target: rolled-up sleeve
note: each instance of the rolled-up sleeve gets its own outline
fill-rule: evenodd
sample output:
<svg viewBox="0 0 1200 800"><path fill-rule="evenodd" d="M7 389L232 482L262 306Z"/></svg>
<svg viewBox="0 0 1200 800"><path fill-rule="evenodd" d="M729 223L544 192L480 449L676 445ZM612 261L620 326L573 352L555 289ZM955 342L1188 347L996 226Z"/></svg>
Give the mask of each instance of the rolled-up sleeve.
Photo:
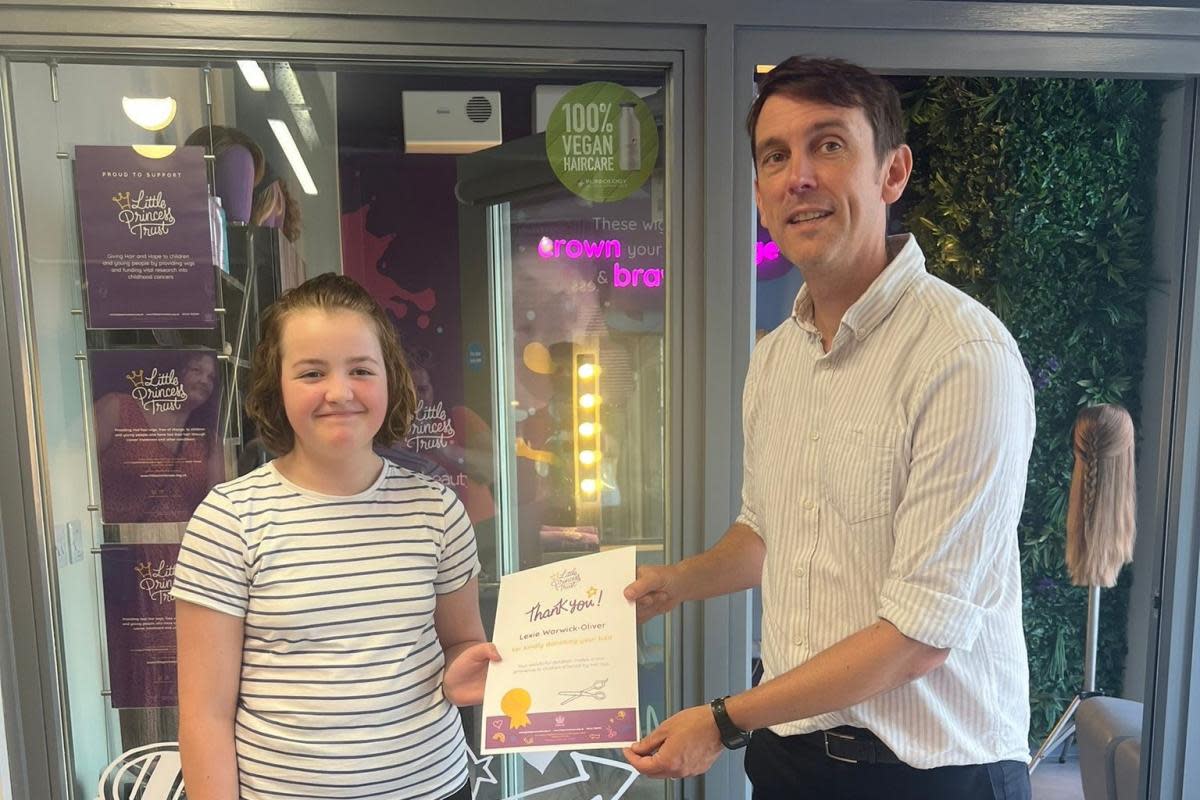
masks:
<svg viewBox="0 0 1200 800"><path fill-rule="evenodd" d="M1027 468L1035 425L1032 387L1021 359L1012 347L993 341L975 341L959 345L933 363L911 408L911 457L907 482L894 519L895 544L888 574L881 588L879 616L891 622L906 636L934 647L970 649L982 629L994 598L996 581L988 579L1001 552L1017 545L1012 539L1023 506Z"/></svg>

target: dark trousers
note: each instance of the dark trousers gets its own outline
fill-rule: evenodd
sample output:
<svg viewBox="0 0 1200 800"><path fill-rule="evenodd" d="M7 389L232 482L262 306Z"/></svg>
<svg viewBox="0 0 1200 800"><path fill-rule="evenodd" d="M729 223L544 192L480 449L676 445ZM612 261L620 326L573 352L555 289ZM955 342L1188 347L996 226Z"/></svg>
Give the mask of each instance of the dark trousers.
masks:
<svg viewBox="0 0 1200 800"><path fill-rule="evenodd" d="M923 770L900 764L848 763L829 758L822 748L794 737L781 737L766 729L754 732L745 757L746 772L753 786L753 800L954 800L1031 800L1031 789L1026 765L1016 760L979 765L942 767Z"/></svg>
<svg viewBox="0 0 1200 800"><path fill-rule="evenodd" d="M471 800L472 796L470 780L469 780L458 790L449 796L444 800Z"/></svg>

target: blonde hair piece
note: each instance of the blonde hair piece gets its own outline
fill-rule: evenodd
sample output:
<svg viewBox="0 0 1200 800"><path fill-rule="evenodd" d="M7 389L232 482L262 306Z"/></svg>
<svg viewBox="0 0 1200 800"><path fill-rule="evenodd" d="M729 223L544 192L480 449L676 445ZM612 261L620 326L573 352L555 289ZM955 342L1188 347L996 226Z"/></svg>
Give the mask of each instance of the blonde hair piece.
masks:
<svg viewBox="0 0 1200 800"><path fill-rule="evenodd" d="M1073 428L1074 462L1067 514L1066 563L1072 583L1079 586L1113 587L1122 566L1132 561L1136 530L1135 432L1129 413L1118 405L1104 404L1081 409Z"/></svg>

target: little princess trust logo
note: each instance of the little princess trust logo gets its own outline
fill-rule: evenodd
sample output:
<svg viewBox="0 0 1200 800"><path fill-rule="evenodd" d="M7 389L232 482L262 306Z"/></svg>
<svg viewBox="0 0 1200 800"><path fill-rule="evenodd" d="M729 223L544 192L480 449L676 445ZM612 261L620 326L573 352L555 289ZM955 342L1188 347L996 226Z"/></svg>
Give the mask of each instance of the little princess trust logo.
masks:
<svg viewBox="0 0 1200 800"><path fill-rule="evenodd" d="M418 405L411 427L405 441L407 447L418 453L446 447L454 438L455 430L442 402L427 406L422 400Z"/></svg>
<svg viewBox="0 0 1200 800"><path fill-rule="evenodd" d="M148 375L142 370L133 370L125 376L132 386L130 395L140 403L144 412L153 413L178 411L188 396L173 368L163 373L154 367Z"/></svg>
<svg viewBox="0 0 1200 800"><path fill-rule="evenodd" d="M581 579L578 570L574 568L570 568L554 573L551 577L551 585L555 590L564 591L578 585Z"/></svg>
<svg viewBox="0 0 1200 800"><path fill-rule="evenodd" d="M139 190L136 199L128 191L119 193L111 198L118 208L118 220L127 225L130 233L140 239L162 236L166 235L175 224L175 218L161 191L150 195L143 190Z"/></svg>
<svg viewBox="0 0 1200 800"><path fill-rule="evenodd" d="M173 585L174 565L168 565L165 560L160 560L157 567L150 562L140 562L133 568L139 577L139 589L147 594L154 601L161 604L170 601L170 593Z"/></svg>

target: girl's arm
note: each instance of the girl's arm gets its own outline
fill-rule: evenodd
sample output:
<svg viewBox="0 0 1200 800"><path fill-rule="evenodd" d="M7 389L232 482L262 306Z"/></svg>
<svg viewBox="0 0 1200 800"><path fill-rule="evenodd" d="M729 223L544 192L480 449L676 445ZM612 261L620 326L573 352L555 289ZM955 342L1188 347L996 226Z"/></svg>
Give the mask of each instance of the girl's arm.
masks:
<svg viewBox="0 0 1200 800"><path fill-rule="evenodd" d="M238 800L240 794L234 740L234 720L239 689L244 630L241 618L180 600L176 604L180 723L179 740L186 789L189 800Z"/></svg>
<svg viewBox="0 0 1200 800"><path fill-rule="evenodd" d="M437 595L434 616L435 629L445 656L445 666L443 674L443 693L450 702L458 706L477 705L482 702L488 663L501 660L498 651L486 639L478 602L478 579L472 577L465 585L454 591Z"/></svg>

